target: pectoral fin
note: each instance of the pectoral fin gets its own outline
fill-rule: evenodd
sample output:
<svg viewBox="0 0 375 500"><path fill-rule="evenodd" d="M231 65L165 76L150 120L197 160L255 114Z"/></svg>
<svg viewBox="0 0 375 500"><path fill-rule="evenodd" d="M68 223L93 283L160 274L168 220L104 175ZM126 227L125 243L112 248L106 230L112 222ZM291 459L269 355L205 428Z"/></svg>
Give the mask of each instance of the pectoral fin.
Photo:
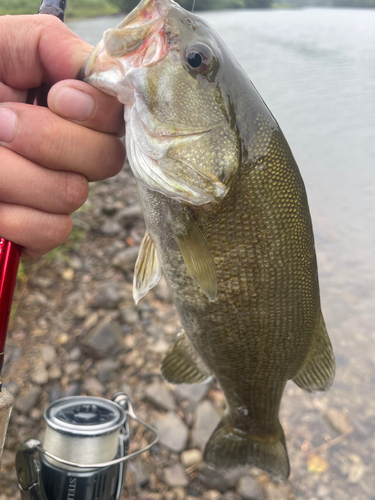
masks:
<svg viewBox="0 0 375 500"><path fill-rule="evenodd" d="M193 280L197 283L211 302L215 301L217 294L217 273L215 264L212 256L204 236L192 216L186 212L178 220L174 220L171 224L175 240L181 253L188 271Z"/></svg>
<svg viewBox="0 0 375 500"><path fill-rule="evenodd" d="M177 384L182 383L186 383L190 384L195 383L200 383L208 379L211 375L205 365L188 341L184 333L181 331L175 344L167 354L162 363L161 368L162 375L168 382Z"/></svg>
<svg viewBox="0 0 375 500"><path fill-rule="evenodd" d="M136 305L140 299L146 295L149 290L156 286L160 279L161 275L161 268L155 245L149 233L147 231L141 244L135 267L133 286L133 295Z"/></svg>

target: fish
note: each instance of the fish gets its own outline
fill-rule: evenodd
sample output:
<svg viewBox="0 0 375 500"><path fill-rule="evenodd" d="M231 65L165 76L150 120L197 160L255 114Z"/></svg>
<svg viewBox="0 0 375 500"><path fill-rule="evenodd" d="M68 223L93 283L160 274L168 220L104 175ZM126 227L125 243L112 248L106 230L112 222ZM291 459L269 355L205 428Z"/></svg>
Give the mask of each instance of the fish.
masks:
<svg viewBox="0 0 375 500"><path fill-rule="evenodd" d="M146 231L135 266L134 297L137 303L164 275L182 325L175 344L168 352L161 365L161 373L170 383L201 383L215 376L226 398L226 410L205 446L204 456L206 463L219 468L255 466L278 478L288 479L290 469L284 433L279 420L279 408L286 382L291 379L306 392L324 391L332 385L335 369L334 355L322 314L313 231L305 187L293 155L277 122L248 77L214 29L204 20L182 8L172 0L143 0L117 27L106 31L83 68L83 80L123 102L126 127L125 142L130 165L135 177L146 223Z"/></svg>

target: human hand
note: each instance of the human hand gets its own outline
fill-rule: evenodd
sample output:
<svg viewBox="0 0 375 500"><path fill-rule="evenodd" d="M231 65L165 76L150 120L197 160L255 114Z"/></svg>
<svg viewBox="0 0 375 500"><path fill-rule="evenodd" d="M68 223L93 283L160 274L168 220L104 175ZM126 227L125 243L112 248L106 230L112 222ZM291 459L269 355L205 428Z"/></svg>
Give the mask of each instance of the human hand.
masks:
<svg viewBox="0 0 375 500"><path fill-rule="evenodd" d="M119 137L124 134L123 108L115 98L104 94L83 82L74 81L93 47L75 35L60 21L52 16L39 15L35 16L8 16L0 18L0 236L23 246L23 256L34 257L45 254L66 240L72 229L71 213L84 203L88 194L88 181L94 181L113 176L121 170L125 157L124 145ZM43 81L52 86L48 96L48 108L26 104L28 89L40 86Z"/></svg>

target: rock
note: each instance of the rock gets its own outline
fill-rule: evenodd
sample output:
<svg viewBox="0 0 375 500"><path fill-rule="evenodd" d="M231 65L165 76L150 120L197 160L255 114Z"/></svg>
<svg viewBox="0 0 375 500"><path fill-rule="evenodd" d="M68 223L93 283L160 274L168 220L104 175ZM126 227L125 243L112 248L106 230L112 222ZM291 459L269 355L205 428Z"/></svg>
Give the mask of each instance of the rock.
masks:
<svg viewBox="0 0 375 500"><path fill-rule="evenodd" d="M355 484L359 482L362 478L364 474L366 471L366 467L361 458L359 457L358 456L359 460L356 460L354 464L350 466L348 476L348 482L351 484Z"/></svg>
<svg viewBox="0 0 375 500"><path fill-rule="evenodd" d="M112 219L107 219L102 225L99 230L101 233L107 236L115 236L122 232L122 227L116 220Z"/></svg>
<svg viewBox="0 0 375 500"><path fill-rule="evenodd" d="M158 300L165 301L170 301L171 299L171 295L167 284L164 277L162 276L158 284L157 284L153 290L153 292L155 296Z"/></svg>
<svg viewBox="0 0 375 500"><path fill-rule="evenodd" d="M84 339L81 344L88 348L94 355L99 357L112 356L118 353L123 348L121 328L118 322L109 320L108 318L104 318Z"/></svg>
<svg viewBox="0 0 375 500"><path fill-rule="evenodd" d="M201 451L197 449L193 449L189 450L186 450L181 453L181 461L184 467L188 468L194 465L200 464L203 460L203 456Z"/></svg>
<svg viewBox="0 0 375 500"><path fill-rule="evenodd" d="M147 327L146 331L148 335L157 340L158 340L164 337L165 335L165 331L162 327L155 325L151 325Z"/></svg>
<svg viewBox="0 0 375 500"><path fill-rule="evenodd" d="M124 250L120 252L113 258L112 263L113 266L122 270L123 271L133 271L134 267L139 251L139 246L129 247Z"/></svg>
<svg viewBox="0 0 375 500"><path fill-rule="evenodd" d="M129 462L128 463L128 468L129 470L132 474L134 478L134 484L138 484L137 485L142 487L146 485L148 483L150 474L148 469L145 463L143 463L140 459L136 459Z"/></svg>
<svg viewBox="0 0 375 500"><path fill-rule="evenodd" d="M79 319L84 319L89 315L90 311L84 304L81 303L77 305L77 306L73 311L74 316Z"/></svg>
<svg viewBox="0 0 375 500"><path fill-rule="evenodd" d="M165 385L159 382L155 382L146 388L146 399L156 406L164 410L170 411L174 411L176 407L174 400L170 392L166 389Z"/></svg>
<svg viewBox="0 0 375 500"><path fill-rule="evenodd" d="M230 491L226 492L222 495L221 500L241 500L241 497L234 492L233 491Z"/></svg>
<svg viewBox="0 0 375 500"><path fill-rule="evenodd" d="M179 416L174 413L170 412L164 417L156 422L155 426L160 436L160 443L168 448L173 451L178 453L184 450L187 442L189 430L185 423L181 420Z"/></svg>
<svg viewBox="0 0 375 500"><path fill-rule="evenodd" d="M77 362L69 362L65 367L65 373L69 376L71 376L77 374L80 370L80 368L81 364Z"/></svg>
<svg viewBox="0 0 375 500"><path fill-rule="evenodd" d="M49 368L49 379L52 380L60 379L62 374L62 372L60 366L56 364L55 364Z"/></svg>
<svg viewBox="0 0 375 500"><path fill-rule="evenodd" d="M209 490L204 493L203 498L205 500L220 500L218 499L222 497L221 492L220 492L216 490Z"/></svg>
<svg viewBox="0 0 375 500"><path fill-rule="evenodd" d="M72 256L71 258L70 256L69 263L70 267L74 269L75 270L81 270L83 266L82 260L77 256Z"/></svg>
<svg viewBox="0 0 375 500"><path fill-rule="evenodd" d="M335 408L329 408L323 415L323 417L332 428L337 432L341 434L347 431L351 426L351 424L347 416L341 411Z"/></svg>
<svg viewBox="0 0 375 500"><path fill-rule="evenodd" d="M74 270L71 268L65 268L61 274L62 278L67 281L73 281L74 277Z"/></svg>
<svg viewBox="0 0 375 500"><path fill-rule="evenodd" d="M100 361L97 365L97 377L100 382L104 384L105 384L111 380L115 375L116 370L120 367L120 363L118 360L112 359L107 359Z"/></svg>
<svg viewBox="0 0 375 500"><path fill-rule="evenodd" d="M175 487L180 486L184 487L188 485L189 481L181 464L177 463L171 467L166 468L164 472L164 476L165 482L169 487Z"/></svg>
<svg viewBox="0 0 375 500"><path fill-rule="evenodd" d="M42 392L42 388L34 386L29 390L27 394L22 395L17 398L15 402L15 407L19 412L24 414L28 414L33 407L36 406L38 400Z"/></svg>
<svg viewBox="0 0 375 500"><path fill-rule="evenodd" d="M72 361L77 361L82 358L82 354L81 350L78 346L74 346L69 353L69 360Z"/></svg>
<svg viewBox="0 0 375 500"><path fill-rule="evenodd" d="M41 349L41 353L42 359L45 365L48 366L55 362L57 356L56 354L56 350L54 346L46 344L47 345L42 345Z"/></svg>
<svg viewBox="0 0 375 500"><path fill-rule="evenodd" d="M117 221L125 228L130 224L128 223L133 223L133 219L135 218L139 218L143 219L143 215L141 206L139 205L134 205L124 209L119 212L118 213L116 217Z"/></svg>
<svg viewBox="0 0 375 500"><path fill-rule="evenodd" d="M36 421L41 421L41 420L43 416L43 412L41 409L37 408L32 408L29 415L30 415L30 418Z"/></svg>
<svg viewBox="0 0 375 500"><path fill-rule="evenodd" d="M116 309L121 299L120 289L120 285L117 283L111 282L109 283L103 284L97 287L97 291L93 299L93 306L95 307L107 309Z"/></svg>
<svg viewBox="0 0 375 500"><path fill-rule="evenodd" d="M262 487L260 485L252 476L243 476L239 481L236 490L239 495L241 495L244 500L264 500L265 498Z"/></svg>
<svg viewBox="0 0 375 500"><path fill-rule="evenodd" d="M291 487L290 483L280 483L276 484L272 483L268 483L265 487L266 500L288 500L294 498L292 491L292 487Z"/></svg>
<svg viewBox="0 0 375 500"><path fill-rule="evenodd" d="M176 396L179 401L188 400L191 404L196 405L205 398L209 391L212 385L213 381L211 380L206 382L198 384L180 384L176 386L175 392Z"/></svg>
<svg viewBox="0 0 375 500"><path fill-rule="evenodd" d="M214 407L210 401L202 401L197 408L196 412L195 421L193 432L193 441L194 445L198 447L203 448L206 443L215 429L217 425L220 421L220 417L217 411Z"/></svg>
<svg viewBox="0 0 375 500"><path fill-rule="evenodd" d="M19 394L20 390L20 387L18 383L14 381L7 382L9 383L4 384L4 387L15 397Z"/></svg>
<svg viewBox="0 0 375 500"><path fill-rule="evenodd" d="M318 486L317 493L317 497L320 498L326 499L331 491L329 487L323 484L321 484Z"/></svg>
<svg viewBox="0 0 375 500"><path fill-rule="evenodd" d="M134 308L130 307L121 310L121 316L123 320L126 324L133 325L139 322L139 317L137 312Z"/></svg>
<svg viewBox="0 0 375 500"><path fill-rule="evenodd" d="M90 377L84 382L83 387L84 392L86 392L91 395L97 396L101 396L105 393L105 388L101 382L95 378L94 377Z"/></svg>
<svg viewBox="0 0 375 500"><path fill-rule="evenodd" d="M208 489L211 489L219 491L223 493L227 491L230 487L230 485L224 476L219 469L216 469L205 464L200 468L198 476L199 481Z"/></svg>
<svg viewBox="0 0 375 500"><path fill-rule="evenodd" d="M40 364L39 366L35 368L34 372L31 375L31 379L35 384L39 385L43 385L47 383L49 379L49 375L48 372L43 364Z"/></svg>
<svg viewBox="0 0 375 500"><path fill-rule="evenodd" d="M81 395L82 389L82 388L81 384L77 383L72 383L68 385L65 391L64 397L68 397Z"/></svg>

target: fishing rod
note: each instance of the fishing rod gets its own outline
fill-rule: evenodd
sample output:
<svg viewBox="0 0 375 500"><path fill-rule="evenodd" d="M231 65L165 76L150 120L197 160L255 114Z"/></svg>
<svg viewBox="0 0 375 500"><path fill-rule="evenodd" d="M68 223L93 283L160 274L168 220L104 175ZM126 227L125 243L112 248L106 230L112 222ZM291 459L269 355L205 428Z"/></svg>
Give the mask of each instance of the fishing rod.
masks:
<svg viewBox="0 0 375 500"><path fill-rule="evenodd" d="M147 451L158 442L159 437L156 429L139 419L134 412L130 399L125 393L120 392L114 395L112 400L86 396L79 396L63 398L53 402L45 409L44 416L47 425L43 445L39 440L31 438L23 442L16 456L16 470L22 500L119 500L125 475L127 461ZM13 396L1 385L1 371L4 359L4 350L20 256L22 250L20 246L0 237L0 467L9 420L14 402ZM149 431L152 436L152 442L128 455L130 441L129 424L130 418ZM67 0L43 0L39 10L40 14L56 15L63 23ZM29 91L27 103L36 104L45 98L46 87L42 84L40 88Z"/></svg>

